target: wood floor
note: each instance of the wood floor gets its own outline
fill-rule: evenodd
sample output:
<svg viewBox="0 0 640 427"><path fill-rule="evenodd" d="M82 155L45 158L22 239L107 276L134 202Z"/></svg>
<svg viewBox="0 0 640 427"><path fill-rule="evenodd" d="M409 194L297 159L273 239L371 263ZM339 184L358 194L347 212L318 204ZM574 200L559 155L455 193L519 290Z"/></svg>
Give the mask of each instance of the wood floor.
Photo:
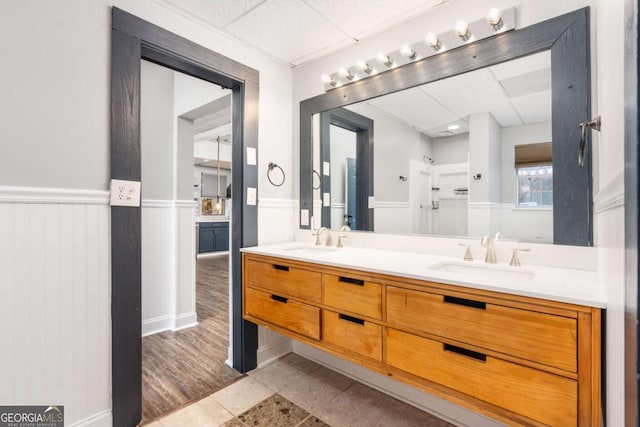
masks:
<svg viewBox="0 0 640 427"><path fill-rule="evenodd" d="M227 359L228 343L229 299L228 290L229 270L228 265L229 261L228 255L203 258L197 260L196 287L196 307L199 324L195 327L176 332L168 331L142 338L142 420L146 422L181 406L204 397L232 382L242 375L228 366L223 362Z"/></svg>

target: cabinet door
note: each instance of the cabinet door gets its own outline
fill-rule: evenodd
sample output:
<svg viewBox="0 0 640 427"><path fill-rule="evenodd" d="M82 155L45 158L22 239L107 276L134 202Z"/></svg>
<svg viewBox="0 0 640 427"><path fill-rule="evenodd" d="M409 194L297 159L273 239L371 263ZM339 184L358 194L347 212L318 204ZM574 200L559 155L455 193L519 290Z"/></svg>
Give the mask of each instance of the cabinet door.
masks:
<svg viewBox="0 0 640 427"><path fill-rule="evenodd" d="M199 253L202 253L214 251L215 229L213 228L203 228L201 227L199 231Z"/></svg>
<svg viewBox="0 0 640 427"><path fill-rule="evenodd" d="M225 251L229 250L229 225L222 225L217 227L216 226L215 247L214 251Z"/></svg>

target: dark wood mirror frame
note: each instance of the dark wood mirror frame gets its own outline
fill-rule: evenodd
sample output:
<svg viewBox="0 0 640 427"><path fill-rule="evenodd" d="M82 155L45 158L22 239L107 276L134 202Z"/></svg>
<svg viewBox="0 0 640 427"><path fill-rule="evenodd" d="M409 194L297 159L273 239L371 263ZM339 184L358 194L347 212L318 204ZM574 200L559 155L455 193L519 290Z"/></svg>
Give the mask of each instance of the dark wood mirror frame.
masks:
<svg viewBox="0 0 640 427"><path fill-rule="evenodd" d="M311 216L313 209L313 153L312 118L314 114L395 92L547 50L551 51L552 79L552 132L554 165L553 226L555 244L582 246L593 246L593 212L591 140L587 140L587 152L584 167L578 166L578 150L580 139L579 123L591 120L591 88L590 69L589 8L586 7L531 26L497 35L491 38L482 40L387 71L329 91L323 94L300 102L300 210L307 210ZM299 225L303 229L309 229L311 225Z"/></svg>

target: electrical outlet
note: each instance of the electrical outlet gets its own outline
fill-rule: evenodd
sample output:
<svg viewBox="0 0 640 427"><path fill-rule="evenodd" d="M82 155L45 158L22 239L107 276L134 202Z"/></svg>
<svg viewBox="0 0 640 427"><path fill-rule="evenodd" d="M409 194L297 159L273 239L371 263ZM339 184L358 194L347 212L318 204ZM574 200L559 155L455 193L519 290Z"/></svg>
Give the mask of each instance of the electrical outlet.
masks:
<svg viewBox="0 0 640 427"><path fill-rule="evenodd" d="M140 207L140 189L141 183L137 181L116 180L112 178L111 185L110 206L117 206Z"/></svg>

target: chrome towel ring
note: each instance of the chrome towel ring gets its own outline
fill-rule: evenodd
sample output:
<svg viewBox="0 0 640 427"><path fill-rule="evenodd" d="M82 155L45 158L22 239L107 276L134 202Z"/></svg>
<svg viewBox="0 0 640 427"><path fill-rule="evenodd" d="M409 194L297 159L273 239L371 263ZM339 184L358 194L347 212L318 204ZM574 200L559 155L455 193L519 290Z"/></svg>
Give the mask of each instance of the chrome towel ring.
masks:
<svg viewBox="0 0 640 427"><path fill-rule="evenodd" d="M268 165L267 177L269 181L273 186L278 187L282 186L284 184L286 177L284 170L278 165L276 163L270 162ZM276 168L279 169L282 175L281 181L280 183L276 183L272 180L271 176L271 172Z"/></svg>

